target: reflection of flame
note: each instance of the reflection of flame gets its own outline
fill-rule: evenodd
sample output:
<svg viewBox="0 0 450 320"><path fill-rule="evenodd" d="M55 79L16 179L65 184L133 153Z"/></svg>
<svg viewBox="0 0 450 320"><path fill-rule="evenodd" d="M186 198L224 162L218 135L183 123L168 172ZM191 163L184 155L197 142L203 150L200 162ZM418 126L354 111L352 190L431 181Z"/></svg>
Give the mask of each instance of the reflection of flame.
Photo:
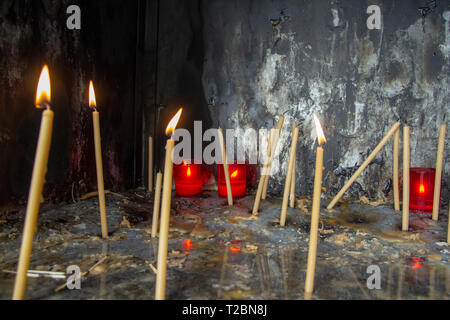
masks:
<svg viewBox="0 0 450 320"><path fill-rule="evenodd" d="M238 174L238 170L236 170L231 174L231 178L236 178Z"/></svg>
<svg viewBox="0 0 450 320"><path fill-rule="evenodd" d="M230 246L230 251L233 252L239 252L241 249L241 247L236 247Z"/></svg>
<svg viewBox="0 0 450 320"><path fill-rule="evenodd" d="M180 108L176 115L172 118L167 127L166 131L166 135L172 135L175 130L182 113L183 109L184 108Z"/></svg>
<svg viewBox="0 0 450 320"><path fill-rule="evenodd" d="M419 257L412 257L411 259L413 263L412 266L413 269L417 269L421 268L423 264L422 265L423 259Z"/></svg>
<svg viewBox="0 0 450 320"><path fill-rule="evenodd" d="M240 240L232 240L232 245L230 247L230 251L233 252L239 252L241 249L241 245L240 245L242 241Z"/></svg>
<svg viewBox="0 0 450 320"><path fill-rule="evenodd" d="M90 81L89 88L89 107L96 107L96 98L93 83L94 82Z"/></svg>
<svg viewBox="0 0 450 320"><path fill-rule="evenodd" d="M317 116L314 113L314 118L316 129L318 140L319 145L321 145L327 142L321 125L319 120Z"/></svg>
<svg viewBox="0 0 450 320"><path fill-rule="evenodd" d="M189 177L192 175L191 170L190 166L189 168L188 166L187 175Z"/></svg>
<svg viewBox="0 0 450 320"><path fill-rule="evenodd" d="M425 188L423 184L420 184L419 191L420 194L424 194L425 192Z"/></svg>
<svg viewBox="0 0 450 320"><path fill-rule="evenodd" d="M192 247L192 243L191 239L185 239L184 242L184 247L188 250L190 250Z"/></svg>
<svg viewBox="0 0 450 320"><path fill-rule="evenodd" d="M47 106L50 104L51 100L51 91L50 80L49 71L47 65L45 65L42 70L38 84L36 98L36 106L38 107Z"/></svg>

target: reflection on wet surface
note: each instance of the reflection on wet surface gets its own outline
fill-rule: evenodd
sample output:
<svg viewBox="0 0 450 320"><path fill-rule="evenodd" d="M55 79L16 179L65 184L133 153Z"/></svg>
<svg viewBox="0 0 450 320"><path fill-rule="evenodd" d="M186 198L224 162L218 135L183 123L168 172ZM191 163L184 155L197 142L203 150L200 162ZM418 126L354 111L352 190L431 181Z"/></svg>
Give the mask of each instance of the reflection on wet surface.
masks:
<svg viewBox="0 0 450 320"><path fill-rule="evenodd" d="M188 232L178 224L171 228L168 255L167 286L167 299L303 299L306 269L310 215L289 208L286 228L279 227L279 206L266 202L257 220L245 219L245 208L252 206L251 196L236 202L236 208L218 207L212 204L219 199L212 197L208 198L174 201L178 209L173 219L194 221ZM385 299L389 300L416 299L450 299L449 267L450 247L441 240L445 238L446 215L437 225L429 223L427 216L412 215L411 222L415 229L405 234L395 229L402 217L388 208L374 208L347 204L333 212L322 212L313 299ZM92 200L44 213L40 217L47 225L64 211L66 221L75 218L80 210L85 213L76 223L58 228L48 228L37 236L29 269L62 272L70 265L79 265L82 271L88 270L104 256L109 257L82 280L82 290L56 290L64 281L45 278L32 278L28 280L27 299L154 299L155 273L151 266L157 266L158 238L153 238L146 232L150 222L144 221L128 228L118 227L125 211L110 200L109 219L113 233L106 242L95 235L99 224L93 217L97 217L96 202ZM13 240L0 238L0 270L15 271L20 238ZM0 299L11 299L14 274L0 272ZM367 283L370 275L367 268L372 265L379 266L381 289L369 289ZM9 232L4 226L0 232ZM19 226L6 226L12 229Z"/></svg>

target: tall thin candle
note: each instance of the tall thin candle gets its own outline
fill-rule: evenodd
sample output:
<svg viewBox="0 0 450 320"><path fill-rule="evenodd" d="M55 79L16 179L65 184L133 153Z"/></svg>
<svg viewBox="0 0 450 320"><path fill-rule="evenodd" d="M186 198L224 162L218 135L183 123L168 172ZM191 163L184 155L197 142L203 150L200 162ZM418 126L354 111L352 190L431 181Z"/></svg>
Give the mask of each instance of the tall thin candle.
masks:
<svg viewBox="0 0 450 320"><path fill-rule="evenodd" d="M446 124L442 124L440 127L440 132L439 136L437 156L436 160L435 183L434 188L433 205L432 220L438 220L440 204L441 183L442 171L443 157L445 141L446 129Z"/></svg>
<svg viewBox="0 0 450 320"><path fill-rule="evenodd" d="M380 151L389 140L390 138L396 131L400 127L401 123L397 122L389 131L386 135L376 147L369 156L352 176L349 180L334 198L330 203L326 209L331 210L355 181L359 176L367 167Z"/></svg>
<svg viewBox="0 0 450 320"><path fill-rule="evenodd" d="M271 144L275 133L276 128L274 128L270 130L268 140L267 152L266 154L270 157L272 150ZM263 200L266 199L268 186L269 179L265 179L265 177L264 176L264 181L262 194L261 197Z"/></svg>
<svg viewBox="0 0 450 320"><path fill-rule="evenodd" d="M93 83L91 80L89 87L89 106L94 109L92 114L93 118L94 140L95 146L95 150L96 166L97 176L98 192L100 212L101 222L102 237L107 239L108 235L106 209L105 193L104 186L103 169L102 158L101 143L100 126L99 113L97 109L94 87L93 88Z"/></svg>
<svg viewBox="0 0 450 320"><path fill-rule="evenodd" d="M288 165L284 190L281 211L280 222L280 226L284 227L285 226L287 211L289 196L291 189L292 173L292 169L294 165L294 159L296 151L296 147L298 138L299 130L294 121L292 125L293 127L293 132L291 145L290 154Z"/></svg>
<svg viewBox="0 0 450 320"><path fill-rule="evenodd" d="M322 185L323 163L323 144L327 142L318 118L314 115L315 122L319 145L316 151L316 156L315 177L313 199L310 232L310 237L308 254L307 267L305 286L305 299L310 299L312 295L314 287L314 280L315 270L317 251L318 229L320 214L320 202Z"/></svg>
<svg viewBox="0 0 450 320"><path fill-rule="evenodd" d="M450 246L450 207L449 205L449 209L448 218L449 216L448 223L448 227L447 238L447 242Z"/></svg>
<svg viewBox="0 0 450 320"><path fill-rule="evenodd" d="M45 177L47 170L48 159L51 143L54 113L50 108L51 98L50 79L48 67L44 65L40 78L37 91L36 108L46 108L42 115L41 124L32 177L27 205L25 222L15 283L13 295L13 300L23 300L25 292L27 276L32 248L34 233L36 229L36 225Z"/></svg>
<svg viewBox="0 0 450 320"><path fill-rule="evenodd" d="M230 178L227 160L226 150L224 138L223 133L221 128L219 128L218 131L218 135L221 148L222 157L222 161L224 172L226 184L228 205L231 206L233 205L233 198L232 194Z"/></svg>
<svg viewBox="0 0 450 320"><path fill-rule="evenodd" d="M404 141L403 146L403 188L402 211L402 231L408 231L409 225L409 206L410 184L409 174L410 168L410 126L404 126L403 131L403 137Z"/></svg>
<svg viewBox="0 0 450 320"><path fill-rule="evenodd" d="M252 211L252 216L257 216L265 182L265 179L269 179L270 170L271 164L275 155L275 151L277 146L281 130L284 123L284 116L280 116L280 119L277 125L277 129L280 128L274 134L271 138L271 154L265 154L264 160L263 167L254 203Z"/></svg>
<svg viewBox="0 0 450 320"><path fill-rule="evenodd" d="M156 237L158 230L158 225L160 210L161 191L162 179L162 174L160 171L157 175L155 191L154 198L154 206L152 222L152 229L151 236L152 238Z"/></svg>
<svg viewBox="0 0 450 320"><path fill-rule="evenodd" d="M393 159L393 188L394 204L394 208L396 211L400 211L399 190L399 145L400 133L400 129L397 129L394 135Z"/></svg>
<svg viewBox="0 0 450 320"><path fill-rule="evenodd" d="M271 134L269 137L270 141L269 142L270 147L269 160L264 169L266 172L266 174L262 176L264 180L263 186L262 199L266 199L267 192L269 179L272 165L279 139L282 128L285 120L284 116L280 116L280 118L277 124L276 128L275 128L271 130Z"/></svg>
<svg viewBox="0 0 450 320"><path fill-rule="evenodd" d="M294 208L295 204L295 196L296 176L296 165L297 161L296 154L296 148L295 151L293 155L293 163L291 176L290 197L290 207L293 208ZM298 136L299 132L297 132L297 138L295 143L297 144L298 140ZM293 136L295 133L295 128L293 128Z"/></svg>
<svg viewBox="0 0 450 320"><path fill-rule="evenodd" d="M161 217L159 239L157 269L158 270L156 279L155 294L155 300L165 300L166 282L167 259L169 226L170 218L171 202L173 179L173 160L174 140L171 138L167 140L164 174L163 193L161 211ZM166 130L166 134L171 136L174 132L182 113L182 108L178 112L170 122Z"/></svg>
<svg viewBox="0 0 450 320"><path fill-rule="evenodd" d="M148 191L150 194L153 190L153 137L149 137L148 146Z"/></svg>

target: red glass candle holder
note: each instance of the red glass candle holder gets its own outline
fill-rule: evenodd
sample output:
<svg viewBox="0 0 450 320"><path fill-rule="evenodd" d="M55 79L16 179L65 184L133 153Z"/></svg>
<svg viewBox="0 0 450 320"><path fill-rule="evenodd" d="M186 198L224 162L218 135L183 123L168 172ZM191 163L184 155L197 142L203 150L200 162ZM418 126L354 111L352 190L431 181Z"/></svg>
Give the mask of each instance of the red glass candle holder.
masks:
<svg viewBox="0 0 450 320"><path fill-rule="evenodd" d="M410 168L410 195L409 210L417 212L432 213L433 205L434 190L435 178L435 168ZM440 195L439 197L439 208L440 206Z"/></svg>
<svg viewBox="0 0 450 320"><path fill-rule="evenodd" d="M247 179L247 164L242 164L233 163L228 165L228 169L230 177L231 190L233 197L243 197L246 195ZM219 196L223 198L227 197L227 191L224 170L222 163L218 167L218 190Z"/></svg>
<svg viewBox="0 0 450 320"><path fill-rule="evenodd" d="M180 164L174 164L173 170L173 174L175 183L176 193L178 196L185 197L189 197L197 195L201 193L203 184L202 181L202 164L194 164L194 161L185 161Z"/></svg>

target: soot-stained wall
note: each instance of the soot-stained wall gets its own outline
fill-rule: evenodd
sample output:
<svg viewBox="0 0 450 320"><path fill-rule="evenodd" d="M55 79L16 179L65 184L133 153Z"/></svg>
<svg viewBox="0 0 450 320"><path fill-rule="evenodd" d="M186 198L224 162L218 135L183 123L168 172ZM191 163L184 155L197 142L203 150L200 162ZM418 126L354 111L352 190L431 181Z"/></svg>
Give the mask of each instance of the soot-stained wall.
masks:
<svg viewBox="0 0 450 320"><path fill-rule="evenodd" d="M167 124L180 107L184 108L178 127L189 130L193 137L194 129L194 121L201 121L204 132L213 125L209 109L203 92L202 77L203 73L205 49L202 10L206 2L197 0L188 1L172 0L160 1L159 11L158 46L157 103L164 107L160 111L160 116L155 127L158 141L158 151L164 148L166 139L164 134ZM161 164L165 154L160 151L157 155L157 167Z"/></svg>
<svg viewBox="0 0 450 320"><path fill-rule="evenodd" d="M88 107L88 84L90 79L94 80L101 121L105 183L107 188L118 190L131 187L132 175L134 127L134 77L136 50L136 33L137 1L124 2L119 0L105 1L1 0L0 6L0 202L9 201L13 198L24 198L28 192L41 116L42 112L34 108L35 93L39 75L43 64L49 64L52 88L52 105L55 112L53 137L44 194L47 199L58 201L72 198L72 185L75 194L96 190L96 177L91 113ZM77 4L81 9L81 30L67 30L66 21L69 16L66 12L68 5Z"/></svg>
<svg viewBox="0 0 450 320"><path fill-rule="evenodd" d="M312 194L315 151L313 113L320 115L328 141L325 147L325 163L324 182L328 194L335 194L398 119L411 125L411 166L435 167L439 125L448 120L450 98L449 91L450 9L447 1L436 1L437 7L422 18L418 8L427 5L426 1L375 0L371 1L332 1L328 0L308 1L289 0L273 1L212 0L202 2L202 11L205 57L203 83L205 98L214 104L211 113L213 120L225 128L272 128L274 119L285 113L286 119L280 142L281 173L270 179L273 190L281 192L287 165L292 120L297 121L301 129L297 154L297 189L302 194ZM392 175L392 142L390 142L351 188L350 196L368 195L372 197L382 196L385 184ZM381 30L369 30L365 22L369 16L366 12L369 5L377 5L381 8L382 18ZM450 164L447 160L450 153L449 134L447 133L444 158L443 195L448 194Z"/></svg>

